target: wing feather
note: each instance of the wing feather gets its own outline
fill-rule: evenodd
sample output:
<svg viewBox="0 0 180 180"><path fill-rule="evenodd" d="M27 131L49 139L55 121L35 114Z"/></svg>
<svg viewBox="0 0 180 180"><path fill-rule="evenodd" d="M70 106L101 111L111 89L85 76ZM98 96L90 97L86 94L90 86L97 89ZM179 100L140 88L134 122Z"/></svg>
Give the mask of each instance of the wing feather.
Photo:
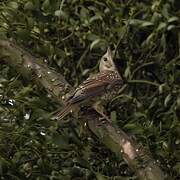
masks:
<svg viewBox="0 0 180 180"><path fill-rule="evenodd" d="M120 75L116 72L112 71L113 72L101 72L97 74L93 77L90 77L81 84L79 86L67 100L67 102L72 104L80 102L85 100L91 97L94 97L100 95L105 92L107 86L114 83L121 80L121 79Z"/></svg>

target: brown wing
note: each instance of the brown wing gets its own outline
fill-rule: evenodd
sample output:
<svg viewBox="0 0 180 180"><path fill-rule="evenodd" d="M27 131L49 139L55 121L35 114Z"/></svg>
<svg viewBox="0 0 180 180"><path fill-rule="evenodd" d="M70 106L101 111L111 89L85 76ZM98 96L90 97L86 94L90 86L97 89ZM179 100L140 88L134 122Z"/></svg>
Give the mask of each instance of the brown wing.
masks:
<svg viewBox="0 0 180 180"><path fill-rule="evenodd" d="M120 82L121 84L122 82L122 80L118 72L110 71L105 71L107 72L102 72L95 75L97 76L91 77L86 80L81 84L79 86L68 99L67 102L68 103L72 104L84 101L84 100L98 96L103 94L106 90L106 88L110 85L114 86L113 85L115 82L115 84Z"/></svg>

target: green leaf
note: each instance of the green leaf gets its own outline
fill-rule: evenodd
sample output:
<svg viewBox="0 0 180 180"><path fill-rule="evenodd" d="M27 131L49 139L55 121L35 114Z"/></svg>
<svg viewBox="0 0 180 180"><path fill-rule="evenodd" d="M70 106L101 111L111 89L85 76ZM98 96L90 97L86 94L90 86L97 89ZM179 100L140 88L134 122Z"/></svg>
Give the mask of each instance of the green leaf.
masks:
<svg viewBox="0 0 180 180"><path fill-rule="evenodd" d="M168 94L168 97L167 95L164 101L164 106L167 107L172 98L172 95L170 94Z"/></svg>
<svg viewBox="0 0 180 180"><path fill-rule="evenodd" d="M45 0L42 5L42 9L44 10L48 10L50 7L50 1L49 0Z"/></svg>
<svg viewBox="0 0 180 180"><path fill-rule="evenodd" d="M144 117L142 118L146 118L147 117L145 113L141 112L135 112L134 115L134 117L139 118Z"/></svg>
<svg viewBox="0 0 180 180"><path fill-rule="evenodd" d="M116 122L117 118L117 114L116 111L111 111L111 112L110 116L112 121L115 122Z"/></svg>
<svg viewBox="0 0 180 180"><path fill-rule="evenodd" d="M178 17L174 16L168 19L168 23L177 22L180 20Z"/></svg>
<svg viewBox="0 0 180 180"><path fill-rule="evenodd" d="M172 25L168 25L167 30L170 31L176 28L178 26Z"/></svg>
<svg viewBox="0 0 180 180"><path fill-rule="evenodd" d="M98 172L95 173L96 175L97 180L105 180L108 179L104 177L104 175Z"/></svg>
<svg viewBox="0 0 180 180"><path fill-rule="evenodd" d="M141 27L147 27L155 25L151 22L143 22L141 25Z"/></svg>
<svg viewBox="0 0 180 180"><path fill-rule="evenodd" d="M134 26L138 26L142 24L143 21L138 19L131 19L130 21L129 19L129 24Z"/></svg>
<svg viewBox="0 0 180 180"><path fill-rule="evenodd" d="M161 31L166 29L167 24L163 22L161 22L158 27L157 30L157 31Z"/></svg>
<svg viewBox="0 0 180 180"><path fill-rule="evenodd" d="M92 17L91 17L89 21L90 21L91 24L92 22L98 20L102 20L102 16L100 15L96 15Z"/></svg>
<svg viewBox="0 0 180 180"><path fill-rule="evenodd" d="M18 9L19 6L17 2L13 1L12 1L8 3L8 6L12 8L13 9Z"/></svg>
<svg viewBox="0 0 180 180"><path fill-rule="evenodd" d="M93 41L90 46L90 50L92 50L92 49L104 46L106 46L106 41L102 39L97 39Z"/></svg>
<svg viewBox="0 0 180 180"><path fill-rule="evenodd" d="M63 19L68 19L68 17L67 13L62 10L56 10L54 14L55 16L65 18Z"/></svg>
<svg viewBox="0 0 180 180"><path fill-rule="evenodd" d="M23 87L16 95L15 97L16 99L24 97L29 95L29 92L30 94L33 90L32 87L28 86L27 87Z"/></svg>
<svg viewBox="0 0 180 180"><path fill-rule="evenodd" d="M24 10L34 10L34 4L30 1L28 1L24 6Z"/></svg>
<svg viewBox="0 0 180 180"><path fill-rule="evenodd" d="M91 41L94 41L100 37L92 33L88 33L90 34L87 34L87 39Z"/></svg>
<svg viewBox="0 0 180 180"><path fill-rule="evenodd" d="M142 127L133 123L127 123L123 128L127 130L133 134L143 134L144 131Z"/></svg>
<svg viewBox="0 0 180 180"><path fill-rule="evenodd" d="M131 73L130 66L128 66L125 70L124 76L127 78L130 77Z"/></svg>

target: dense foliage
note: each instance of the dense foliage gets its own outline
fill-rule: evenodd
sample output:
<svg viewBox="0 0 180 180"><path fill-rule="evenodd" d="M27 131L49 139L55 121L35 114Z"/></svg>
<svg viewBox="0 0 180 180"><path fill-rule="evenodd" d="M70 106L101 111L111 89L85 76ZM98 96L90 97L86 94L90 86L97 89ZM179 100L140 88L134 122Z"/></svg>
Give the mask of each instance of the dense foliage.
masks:
<svg viewBox="0 0 180 180"><path fill-rule="evenodd" d="M98 61L108 45L116 50L115 58L118 68L127 85L123 92L107 104L107 109L114 123L138 140L146 149L150 149L152 155L159 163L164 172L174 179L180 178L180 82L180 13L179 9L180 5L179 0L162 0L144 1L131 0L127 1L93 0L20 0L0 0L0 38L13 38L22 47L35 56L41 58L52 67L63 74L72 85L76 86L90 74L97 71ZM76 120L69 117L70 121L60 123L50 120L50 114L59 107L46 92L43 88L34 83L33 78L24 77L8 65L1 62L0 71L0 169L1 179L77 179L101 179L107 177L113 177L117 179L124 179L134 176L123 160L118 158L99 142L87 129L82 127Z"/></svg>

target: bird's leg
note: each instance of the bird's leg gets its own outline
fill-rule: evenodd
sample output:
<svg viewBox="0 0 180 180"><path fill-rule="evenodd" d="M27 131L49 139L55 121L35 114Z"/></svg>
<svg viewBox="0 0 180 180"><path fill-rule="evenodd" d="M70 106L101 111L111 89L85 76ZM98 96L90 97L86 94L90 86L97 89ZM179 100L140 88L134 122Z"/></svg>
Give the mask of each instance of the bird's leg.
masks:
<svg viewBox="0 0 180 180"><path fill-rule="evenodd" d="M111 123L111 120L109 118L105 113L105 109L101 102L102 101L97 101L97 102L93 104L93 108L103 117L99 120L104 119Z"/></svg>

